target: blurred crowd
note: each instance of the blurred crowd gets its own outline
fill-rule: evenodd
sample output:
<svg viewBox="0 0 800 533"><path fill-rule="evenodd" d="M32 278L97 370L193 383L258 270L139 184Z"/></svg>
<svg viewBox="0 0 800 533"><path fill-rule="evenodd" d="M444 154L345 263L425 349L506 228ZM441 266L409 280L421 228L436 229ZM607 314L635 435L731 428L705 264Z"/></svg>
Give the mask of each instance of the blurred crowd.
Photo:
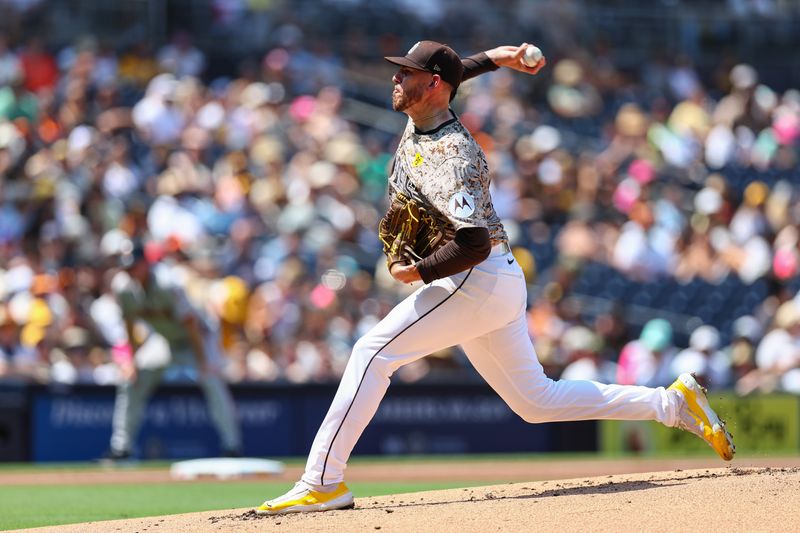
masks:
<svg viewBox="0 0 800 533"><path fill-rule="evenodd" d="M345 110L352 81L341 57L304 47L301 28L294 26L287 45L269 48L258 65L230 78L205 78L207 56L184 32L156 51L140 44L119 52L88 36L55 51L36 38L13 43L0 39L0 377L48 382L113 384L120 378L111 353L120 333L106 318L118 314L109 284L134 242L146 244L150 261L168 264L196 304L218 324L227 356L226 377L231 381L325 382L338 379L355 341L409 291L390 280L375 231L384 208L387 168L399 134L356 123ZM619 70L607 51L548 57L548 68L536 79L502 70L463 84L453 107L487 153L493 176L493 200L532 288L547 283L546 296L530 301L530 332L550 376L665 386L681 371L697 371L712 388L734 388L740 392L784 390L800 393L800 301L790 289L798 274L800 91L774 90L760 82L756 67L729 62L703 77L686 58L654 59L635 72ZM661 317L638 328L614 315L587 316L560 304L571 288L558 274L565 269L576 272L589 262L605 263L636 280L720 281L734 275L746 283L769 278L776 290L724 332L717 323L685 330L689 346L676 346L675 325ZM456 348L401 369L398 378L410 381L468 374L468 363ZM377 60L358 73L384 88L388 108L392 68Z"/></svg>

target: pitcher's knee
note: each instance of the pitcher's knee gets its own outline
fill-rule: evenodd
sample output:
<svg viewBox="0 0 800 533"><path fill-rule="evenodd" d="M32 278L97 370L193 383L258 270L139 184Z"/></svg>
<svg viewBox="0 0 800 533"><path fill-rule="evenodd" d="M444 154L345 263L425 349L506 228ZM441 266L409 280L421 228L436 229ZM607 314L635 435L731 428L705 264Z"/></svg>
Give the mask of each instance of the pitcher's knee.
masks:
<svg viewBox="0 0 800 533"><path fill-rule="evenodd" d="M353 347L351 357L361 359L367 361L377 353L380 349L380 348L375 339L373 339L368 336L364 336L357 340Z"/></svg>
<svg viewBox="0 0 800 533"><path fill-rule="evenodd" d="M393 374L394 370L388 358L379 353L383 346L375 339L366 336L359 339L355 344L350 358L355 358L359 365L365 367L368 371L373 372L382 376L389 377Z"/></svg>
<svg viewBox="0 0 800 533"><path fill-rule="evenodd" d="M549 418L543 414L540 406L534 405L526 405L523 409L515 410L515 411L525 422L533 424L549 422Z"/></svg>
<svg viewBox="0 0 800 533"><path fill-rule="evenodd" d="M515 412L524 420L529 423L543 423L553 421L548 412L552 410L552 398L555 385L554 381L548 379L539 387L529 393L529 396L512 407Z"/></svg>

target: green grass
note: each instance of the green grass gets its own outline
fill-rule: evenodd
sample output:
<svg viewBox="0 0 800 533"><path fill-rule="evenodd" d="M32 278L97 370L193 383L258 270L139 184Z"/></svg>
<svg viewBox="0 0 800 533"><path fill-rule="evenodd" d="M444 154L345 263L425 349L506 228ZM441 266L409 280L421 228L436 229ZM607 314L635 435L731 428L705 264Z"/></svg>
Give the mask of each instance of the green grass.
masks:
<svg viewBox="0 0 800 533"><path fill-rule="evenodd" d="M0 473L72 472L97 471L109 470L109 467L102 465L97 462L60 462L37 463L19 462L21 463L0 463ZM143 461L132 463L132 469L139 470L164 470L169 468L174 461L165 461Z"/></svg>
<svg viewBox="0 0 800 533"><path fill-rule="evenodd" d="M697 450L667 450L642 454L635 454L624 452L612 452L601 454L594 452L475 454L430 455L374 456L355 456L349 461L349 465L390 464L417 464L480 461L526 462L579 461L589 462L623 460L635 458L648 459L700 458L713 456L707 447L702 447ZM105 471L109 468L94 462L67 462L63 463L0 463L0 473L51 472L80 472ZM116 469L151 470L167 470L175 461L162 460L154 461L143 461L132 462L130 467L115 467ZM745 449L738 452L737 459L771 457L778 458L798 456L797 450L762 452L749 452ZM289 466L304 466L306 461L306 457L269 457L269 459L278 460Z"/></svg>
<svg viewBox="0 0 800 533"><path fill-rule="evenodd" d="M259 482L248 481L244 482L208 482L172 483L160 485L145 484L33 486L29 485L0 487L0 530L24 528L85 522L204 511L209 510L223 510L256 506L264 500L281 494L291 487L291 483L268 481ZM458 482L404 483L375 483L357 482L348 484L356 497L372 496L492 484L485 481L474 482L462 481Z"/></svg>
<svg viewBox="0 0 800 533"><path fill-rule="evenodd" d="M482 454L460 455L424 455L390 456L364 456L352 458L349 462L350 465L389 464L408 464L477 461L527 461L578 460L597 460L597 454L589 453L585 454ZM66 462L62 463L0 463L0 473L88 472L99 471L108 471L110 467L94 462ZM174 461L161 460L155 461L143 460L133 462L128 465L114 466L113 470L168 470ZM270 457L269 459L278 460L290 467L304 466L306 462L306 457Z"/></svg>

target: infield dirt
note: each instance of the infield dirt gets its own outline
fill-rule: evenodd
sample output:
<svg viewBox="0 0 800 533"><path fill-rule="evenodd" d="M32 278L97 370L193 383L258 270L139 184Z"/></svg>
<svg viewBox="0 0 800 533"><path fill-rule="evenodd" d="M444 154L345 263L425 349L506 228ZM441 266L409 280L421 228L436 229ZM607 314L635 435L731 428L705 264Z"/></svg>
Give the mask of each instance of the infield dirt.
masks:
<svg viewBox="0 0 800 533"><path fill-rule="evenodd" d="M123 533L247 531L324 532L376 531L385 532L594 531L666 531L703 530L746 531L800 531L800 467L733 467L609 475L588 478L514 483L482 487L358 498L354 510L271 517L257 517L251 509L241 509L90 523L26 530L41 532L116 532Z"/></svg>

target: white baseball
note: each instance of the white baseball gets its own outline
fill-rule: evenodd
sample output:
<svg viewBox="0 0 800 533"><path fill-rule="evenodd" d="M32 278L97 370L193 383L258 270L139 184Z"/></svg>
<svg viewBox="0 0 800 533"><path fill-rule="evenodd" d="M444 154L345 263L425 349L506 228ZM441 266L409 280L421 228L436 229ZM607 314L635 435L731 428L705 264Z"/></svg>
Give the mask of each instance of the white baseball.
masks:
<svg viewBox="0 0 800 533"><path fill-rule="evenodd" d="M529 67L535 67L541 59L542 59L543 55L541 51L537 46L529 45L526 49L522 58L522 63Z"/></svg>

